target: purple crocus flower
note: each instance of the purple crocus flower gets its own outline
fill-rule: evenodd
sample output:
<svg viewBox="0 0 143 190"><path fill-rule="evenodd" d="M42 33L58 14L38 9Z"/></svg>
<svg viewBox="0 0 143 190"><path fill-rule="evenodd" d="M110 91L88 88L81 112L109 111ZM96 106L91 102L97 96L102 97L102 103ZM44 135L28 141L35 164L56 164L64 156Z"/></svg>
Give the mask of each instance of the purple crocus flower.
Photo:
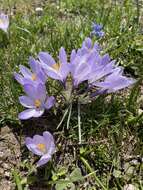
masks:
<svg viewBox="0 0 143 190"><path fill-rule="evenodd" d="M51 160L52 156L55 152L56 149L53 136L52 135L52 134L47 131L45 131L44 133L43 131L43 136L38 135L34 135L34 137L33 138L27 137L25 141L25 143L28 149L35 154L42 157L40 159L37 163L37 167L41 166L45 164L50 160Z"/></svg>
<svg viewBox="0 0 143 190"><path fill-rule="evenodd" d="M36 60L31 57L29 59L29 63L31 70L26 67L22 65L18 66L20 67L20 73L22 74L19 74L15 72L14 75L15 79L21 84L23 85L28 83L35 84L42 83L44 84L46 82L47 78L46 74L44 72L41 67L39 63L40 62Z"/></svg>
<svg viewBox="0 0 143 190"><path fill-rule="evenodd" d="M106 77L104 81L94 83L94 86L99 87L100 91L99 89L100 94L102 92L110 93L115 92L122 89L127 87L133 84L134 82L135 84L135 80L131 78L129 78L125 76L124 77L120 71L120 69L116 70L115 68L115 71L111 74Z"/></svg>
<svg viewBox="0 0 143 190"><path fill-rule="evenodd" d="M107 54L101 56L99 51L95 50L86 52L85 54L81 54L73 50L71 54L70 67L70 71L73 79L73 83L74 87L77 87L80 83L88 80L89 86L89 88L96 87L98 91L95 94L95 95L103 93L109 93L114 92L129 86L135 82L134 80L127 77L123 76L123 68L118 66L115 64L115 60L111 60L110 56ZM90 43L91 45L91 40ZM114 79L115 76L115 81Z"/></svg>
<svg viewBox="0 0 143 190"><path fill-rule="evenodd" d="M104 36L105 34L103 30L102 32L103 26L102 24L98 24L94 22L93 24L92 22L92 30L91 35L93 36L94 35L100 38Z"/></svg>
<svg viewBox="0 0 143 190"><path fill-rule="evenodd" d="M30 84L26 84L22 87L24 87L24 90L27 95L28 96L20 96L19 99L20 102L24 107L29 108L19 114L19 119L24 120L28 119L32 117L39 117L43 114L45 109L49 109L53 106L55 102L55 98L52 96L50 96L50 97L46 95L46 89L45 85L41 84L35 85Z"/></svg>
<svg viewBox="0 0 143 190"><path fill-rule="evenodd" d="M7 15L3 13L1 13L0 16L0 29L4 31L5 32L7 32L9 25L9 19L8 15Z"/></svg>
<svg viewBox="0 0 143 190"><path fill-rule="evenodd" d="M38 56L39 59L41 63L41 65L45 71L48 76L54 79L61 81L63 83L64 83L69 73L69 65L67 61L67 56L64 48L63 47L60 49L59 56L59 61L57 64L56 62L52 57L51 55L46 52L40 52Z"/></svg>
<svg viewBox="0 0 143 190"><path fill-rule="evenodd" d="M115 92L122 89L127 87L135 83L135 80L127 77L125 76L123 76L123 68L118 66L115 64L115 60L111 60L108 54L106 54L103 56L102 57L97 55L97 59L96 59L92 62L91 63L91 72L88 79L89 87L96 87L97 89L97 91L93 94L91 96L100 94L105 93L110 93Z"/></svg>

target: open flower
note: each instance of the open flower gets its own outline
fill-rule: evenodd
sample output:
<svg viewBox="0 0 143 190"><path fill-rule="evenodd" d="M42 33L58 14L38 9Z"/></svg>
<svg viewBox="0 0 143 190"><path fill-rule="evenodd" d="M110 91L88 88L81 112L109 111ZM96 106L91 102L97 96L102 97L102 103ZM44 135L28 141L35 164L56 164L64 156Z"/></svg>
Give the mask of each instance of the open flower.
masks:
<svg viewBox="0 0 143 190"><path fill-rule="evenodd" d="M89 76L88 81L90 88L94 87L95 88L96 86L96 91L91 95L92 97L99 94L106 93L110 93L115 92L122 89L127 87L135 83L135 80L125 76L123 76L123 68L118 66L115 64L115 60L111 60L108 54L103 55L105 56L101 56L97 55L97 59L95 55L95 59L91 64L91 72Z"/></svg>
<svg viewBox="0 0 143 190"><path fill-rule="evenodd" d="M102 37L105 35L104 31L101 29L103 29L103 25L102 24L98 24L94 22L93 24L92 22L92 30L91 35L93 36L94 35L101 38Z"/></svg>
<svg viewBox="0 0 143 190"><path fill-rule="evenodd" d="M9 19L8 15L6 15L3 13L1 13L0 16L0 29L4 31L5 32L7 32L9 25Z"/></svg>
<svg viewBox="0 0 143 190"><path fill-rule="evenodd" d="M18 66L20 67L20 73L22 74L19 74L15 72L14 75L15 79L21 84L23 85L28 83L35 84L43 83L44 85L45 81L46 83L47 77L41 67L38 61L34 59L31 56L29 59L29 63L31 70L26 67L22 65Z"/></svg>
<svg viewBox="0 0 143 190"><path fill-rule="evenodd" d="M115 70L114 72L106 77L104 81L94 83L94 86L99 87L100 91L99 89L99 92L108 93L116 92L117 91L127 87L133 84L134 82L135 84L135 80L122 75L120 71L121 70Z"/></svg>
<svg viewBox="0 0 143 190"><path fill-rule="evenodd" d="M38 56L39 59L41 63L41 65L45 71L47 75L48 76L54 79L61 81L63 83L64 83L69 73L69 64L67 62L67 56L65 51L64 48L61 48L59 54L59 62L57 62L53 59L51 55L46 52L40 52Z"/></svg>
<svg viewBox="0 0 143 190"><path fill-rule="evenodd" d="M42 157L40 159L37 163L37 165L38 167L43 165L47 163L50 159L51 161L52 156L55 152L56 148L55 147L54 139L51 133L50 133L46 131L44 133L43 131L43 136L38 135L34 135L34 137L33 138L27 137L25 141L25 143L28 149L34 153L35 154Z"/></svg>
<svg viewBox="0 0 143 190"><path fill-rule="evenodd" d="M110 55L106 54L102 56L101 57L100 52L95 49L96 50L88 51L84 54L75 51L75 50L72 51L70 61L70 69L71 75L73 79L73 83L74 87L77 87L81 82L88 81L89 86L89 90L96 87L96 92L93 94L95 95L103 93L108 93L115 92L121 89L125 88L129 86L135 82L136 81L132 79L125 76L123 76L123 68L118 66L115 64L115 60L111 60ZM85 43L85 45L88 41L90 45L92 42L88 39ZM90 46L86 45L84 46L91 47L93 46L88 45Z"/></svg>
<svg viewBox="0 0 143 190"><path fill-rule="evenodd" d="M19 119L23 120L28 119L32 117L39 117L44 113L45 109L49 109L53 106L55 102L55 98L52 96L48 97L46 93L46 89L45 85L41 84L35 85L29 84L25 84L24 86L24 90L27 95L28 96L20 96L19 99L20 102L24 107L29 108L19 114Z"/></svg>

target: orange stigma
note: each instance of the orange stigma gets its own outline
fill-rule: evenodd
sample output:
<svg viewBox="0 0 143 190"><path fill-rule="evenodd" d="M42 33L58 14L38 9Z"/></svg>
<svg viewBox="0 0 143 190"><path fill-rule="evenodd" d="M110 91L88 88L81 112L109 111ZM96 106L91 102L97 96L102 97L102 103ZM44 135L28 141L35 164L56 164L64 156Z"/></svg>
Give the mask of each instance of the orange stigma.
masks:
<svg viewBox="0 0 143 190"><path fill-rule="evenodd" d="M45 144L41 143L39 143L38 145L37 143L37 147L41 152L45 153L46 152L46 148Z"/></svg>
<svg viewBox="0 0 143 190"><path fill-rule="evenodd" d="M0 20L0 24L3 24L3 20L1 18Z"/></svg>
<svg viewBox="0 0 143 190"><path fill-rule="evenodd" d="M60 67L60 64L58 63L56 63L52 65L53 66L51 67L57 71L59 71Z"/></svg>
<svg viewBox="0 0 143 190"><path fill-rule="evenodd" d="M37 78L36 74L32 74L32 79L34 82Z"/></svg>
<svg viewBox="0 0 143 190"><path fill-rule="evenodd" d="M41 105L41 101L38 99L36 99L34 103L34 105L37 107L35 108L39 108Z"/></svg>

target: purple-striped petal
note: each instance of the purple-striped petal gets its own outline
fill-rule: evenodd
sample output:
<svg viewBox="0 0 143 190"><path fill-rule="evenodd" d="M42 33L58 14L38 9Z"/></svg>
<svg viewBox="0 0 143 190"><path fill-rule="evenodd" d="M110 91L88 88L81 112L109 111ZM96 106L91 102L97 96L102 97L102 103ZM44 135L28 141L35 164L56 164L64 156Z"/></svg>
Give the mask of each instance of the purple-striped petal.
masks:
<svg viewBox="0 0 143 190"><path fill-rule="evenodd" d="M28 137L27 137L25 141L25 143L28 149L35 154L41 156L44 154L42 151L38 150L37 146L32 138ZM37 144L38 144L38 143L37 142Z"/></svg>
<svg viewBox="0 0 143 190"><path fill-rule="evenodd" d="M49 71L48 74L48 76L52 78L53 79L57 80L61 80L61 78L60 74L55 71Z"/></svg>
<svg viewBox="0 0 143 190"><path fill-rule="evenodd" d="M106 78L104 82L100 82L95 84L95 86L102 88L102 90L107 90L108 93L115 92L122 89L127 87L131 85L135 82L135 80L128 78L124 76L118 76L113 73L113 74Z"/></svg>
<svg viewBox="0 0 143 190"><path fill-rule="evenodd" d="M70 68L67 62L66 64L62 64L60 69L61 81L64 82L65 82L66 79L70 71Z"/></svg>
<svg viewBox="0 0 143 190"><path fill-rule="evenodd" d="M36 60L32 57L30 57L29 60L29 64L33 73L37 74L40 70L41 68L37 60Z"/></svg>
<svg viewBox="0 0 143 190"><path fill-rule="evenodd" d="M46 109L49 109L54 106L55 102L55 100L54 96L49 96L51 97L48 97L44 105Z"/></svg>
<svg viewBox="0 0 143 190"><path fill-rule="evenodd" d="M106 54L102 57L101 64L105 65L109 63L111 60L110 56L108 55L110 54Z"/></svg>
<svg viewBox="0 0 143 190"><path fill-rule="evenodd" d="M41 100L43 103L45 101L46 97L46 86L43 84L38 84L36 91L38 92L36 92L37 94L37 98Z"/></svg>
<svg viewBox="0 0 143 190"><path fill-rule="evenodd" d="M33 143L36 144L45 144L45 140L43 136L39 135L34 135L33 139Z"/></svg>
<svg viewBox="0 0 143 190"><path fill-rule="evenodd" d="M34 108L35 106L34 105L34 101L30 98L27 96L20 96L19 99L20 102L24 107L29 108Z"/></svg>
<svg viewBox="0 0 143 190"><path fill-rule="evenodd" d="M24 86L24 90L27 95L31 98L34 99L38 99L37 89L36 86L35 86L31 84L25 84Z"/></svg>
<svg viewBox="0 0 143 190"><path fill-rule="evenodd" d="M100 50L101 52L101 48L100 45L96 42L95 41L93 48L95 50L99 52Z"/></svg>
<svg viewBox="0 0 143 190"><path fill-rule="evenodd" d="M76 50L74 50L76 49L72 50L70 58L70 63L72 63L76 56Z"/></svg>
<svg viewBox="0 0 143 190"><path fill-rule="evenodd" d="M25 78L30 78L31 80L32 73L28 68L22 65L19 66L20 70L20 71Z"/></svg>
<svg viewBox="0 0 143 190"><path fill-rule="evenodd" d="M38 117L42 116L44 112L44 108L39 110L35 109L35 114L34 112L33 117Z"/></svg>
<svg viewBox="0 0 143 190"><path fill-rule="evenodd" d="M19 112L18 118L22 120L25 120L30 118L34 116L35 112L35 109L28 109L24 111L20 113Z"/></svg>
<svg viewBox="0 0 143 190"><path fill-rule="evenodd" d="M45 138L45 143L49 154L51 154L55 153L56 148L55 145L53 135L50 135L52 134L46 131L43 133L44 140Z"/></svg>
<svg viewBox="0 0 143 190"><path fill-rule="evenodd" d="M57 70L56 70L48 65L46 65L46 64L41 62L41 65L47 76L57 80L60 80L61 77L60 76Z"/></svg>
<svg viewBox="0 0 143 190"><path fill-rule="evenodd" d="M115 65L114 66L115 61L114 61L110 62L111 63L104 65L106 66L102 65L97 65L93 63L93 65L91 67L91 71L88 81L89 79L89 83L93 83L100 79L101 79L106 76L110 74L116 70L114 67Z"/></svg>
<svg viewBox="0 0 143 190"><path fill-rule="evenodd" d="M41 70L40 72L39 70L39 74L38 72L37 76L41 81L42 83L46 83L47 77L45 73Z"/></svg>
<svg viewBox="0 0 143 190"><path fill-rule="evenodd" d="M93 48L92 47L92 41L88 36L84 41L82 45L82 47L87 47L89 49Z"/></svg>
<svg viewBox="0 0 143 190"><path fill-rule="evenodd" d="M45 164L51 159L51 155L47 154L43 156L42 156L38 162L37 163L37 167L39 167Z"/></svg>
<svg viewBox="0 0 143 190"><path fill-rule="evenodd" d="M18 82L22 85L24 84L23 80L23 76L15 72L14 75L14 77L17 81Z"/></svg>
<svg viewBox="0 0 143 190"><path fill-rule="evenodd" d="M67 56L64 48L62 46L59 53L59 59L60 63L65 64L67 64Z"/></svg>
<svg viewBox="0 0 143 190"><path fill-rule="evenodd" d="M44 132L43 133L43 137L46 143L49 144L50 144L51 141L54 142L54 139L52 134L47 131L46 131Z"/></svg>
<svg viewBox="0 0 143 190"><path fill-rule="evenodd" d="M39 60L44 63L50 66L51 66L56 63L54 59L53 59L51 55L46 52L40 52L38 55Z"/></svg>

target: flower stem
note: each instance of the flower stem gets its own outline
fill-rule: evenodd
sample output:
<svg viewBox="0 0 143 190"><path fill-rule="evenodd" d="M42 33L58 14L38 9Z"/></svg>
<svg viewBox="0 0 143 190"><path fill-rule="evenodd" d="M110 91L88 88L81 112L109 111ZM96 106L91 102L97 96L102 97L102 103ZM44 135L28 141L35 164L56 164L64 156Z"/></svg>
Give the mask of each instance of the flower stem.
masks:
<svg viewBox="0 0 143 190"><path fill-rule="evenodd" d="M78 101L78 130L79 140L79 144L81 144L81 123L80 110L80 103Z"/></svg>
<svg viewBox="0 0 143 190"><path fill-rule="evenodd" d="M71 102L69 109L69 113L67 121L67 129L69 129L70 120L72 111L72 104Z"/></svg>
<svg viewBox="0 0 143 190"><path fill-rule="evenodd" d="M93 174L96 181L97 185L101 186L103 190L108 190L108 188L106 188L100 180L96 175L96 174L91 167L87 161L87 160L82 157L80 157L81 160L88 170Z"/></svg>
<svg viewBox="0 0 143 190"><path fill-rule="evenodd" d="M61 126L65 118L68 113L69 109L69 107L68 107L65 112L60 122L57 127L57 129Z"/></svg>

